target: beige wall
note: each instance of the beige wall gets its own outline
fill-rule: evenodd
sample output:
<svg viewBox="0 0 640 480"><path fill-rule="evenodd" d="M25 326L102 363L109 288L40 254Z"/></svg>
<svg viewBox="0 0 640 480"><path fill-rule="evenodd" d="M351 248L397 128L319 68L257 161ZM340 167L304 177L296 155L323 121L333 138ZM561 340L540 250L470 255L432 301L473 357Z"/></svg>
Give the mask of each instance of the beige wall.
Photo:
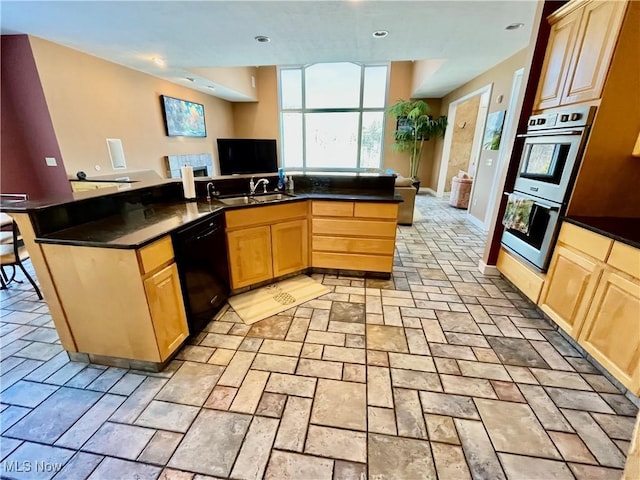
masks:
<svg viewBox="0 0 640 480"><path fill-rule="evenodd" d="M450 179L458 174L458 170L469 171L470 160L480 103L480 96L477 95L459 104L456 110L455 122L449 127L453 129L452 138L452 143L447 171L445 187L445 191L450 191L451 186Z"/></svg>
<svg viewBox="0 0 640 480"><path fill-rule="evenodd" d="M506 109L509 103L514 72L526 65L529 50L525 48L447 95L442 100L441 112L448 116L449 108L451 103L488 85L493 84L489 105L488 113ZM483 222L491 193L492 184L497 165L499 151L481 150L480 157L476 170L476 175L474 181L474 195L475 205L470 205L470 210L475 217ZM433 165L434 171L433 175L437 178L439 175L444 143L441 138L437 143L435 151L435 157ZM496 101L502 95L501 102Z"/></svg>
<svg viewBox="0 0 640 480"><path fill-rule="evenodd" d="M387 107L402 99L410 99L413 85L413 63L408 61L391 62L388 88ZM392 169L404 176L409 176L409 154L396 152L392 148L394 141L394 133L396 126L396 121L392 115L386 115L383 160L383 169ZM429 187L433 184L432 171L432 164L434 157L434 149L436 141L432 139L424 144L418 175L421 181L421 186ZM431 114L436 117L440 115L440 99L424 99L431 108Z"/></svg>
<svg viewBox="0 0 640 480"><path fill-rule="evenodd" d="M275 65L257 68L257 82L259 89L258 103L233 103L233 117L235 137L240 138L274 139L279 139L280 135L279 126L277 71Z"/></svg>
<svg viewBox="0 0 640 480"><path fill-rule="evenodd" d="M30 37L34 57L67 173L74 176L77 171L85 171L89 176L113 173L105 138L118 138L122 140L128 170L152 169L165 176L164 155L211 153L217 161L216 137L233 137L232 103L118 65L35 37ZM207 133L207 138L166 137L159 97L161 93L204 104ZM94 169L97 164L101 171Z"/></svg>

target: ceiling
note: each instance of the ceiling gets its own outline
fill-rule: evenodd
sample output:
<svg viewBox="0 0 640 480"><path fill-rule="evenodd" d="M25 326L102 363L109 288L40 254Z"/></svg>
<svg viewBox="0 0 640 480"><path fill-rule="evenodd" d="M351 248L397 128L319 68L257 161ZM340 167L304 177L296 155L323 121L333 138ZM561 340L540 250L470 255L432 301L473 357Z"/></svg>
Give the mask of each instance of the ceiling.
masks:
<svg viewBox="0 0 640 480"><path fill-rule="evenodd" d="M407 60L430 60L429 77L413 94L417 97L440 98L528 45L537 4L537 0L409 1L314 1L9 1L1 0L1 34L30 34L177 83L229 100L243 100L222 88L210 89L211 81L188 71L195 68L306 64L317 62L349 61L372 62ZM525 24L523 28L507 32L505 26L517 22ZM377 30L388 30L386 38L373 38L372 33ZM270 43L258 43L253 38L259 35L270 36ZM165 58L166 66L155 65L153 58ZM185 77L195 78L194 82L186 81Z"/></svg>

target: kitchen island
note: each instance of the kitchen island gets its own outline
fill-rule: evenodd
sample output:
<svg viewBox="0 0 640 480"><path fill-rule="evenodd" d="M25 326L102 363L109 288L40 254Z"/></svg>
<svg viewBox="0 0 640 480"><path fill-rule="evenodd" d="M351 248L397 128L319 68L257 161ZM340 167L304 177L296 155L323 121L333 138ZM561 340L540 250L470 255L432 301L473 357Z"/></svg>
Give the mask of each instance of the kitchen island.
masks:
<svg viewBox="0 0 640 480"><path fill-rule="evenodd" d="M185 286L179 274L181 266L174 253L173 233L198 221L225 216L227 246L231 288L237 290L262 285L291 274L308 272L313 268L367 272L389 276L392 268L399 199L394 196L394 175L371 175L351 177L323 175L295 177L297 190L294 196L282 195L269 202L252 201L244 205L224 201L225 196L246 194L246 178L207 179L197 183L198 201L183 201L181 182L164 181L138 188L134 184L124 191L111 191L112 187L73 194L73 198L54 199L48 202L21 202L2 209L15 218L22 233L62 343L72 359L141 369L160 370L190 334L189 310L184 306ZM207 181L213 181L224 198L204 199ZM365 253L361 242L368 243Z"/></svg>

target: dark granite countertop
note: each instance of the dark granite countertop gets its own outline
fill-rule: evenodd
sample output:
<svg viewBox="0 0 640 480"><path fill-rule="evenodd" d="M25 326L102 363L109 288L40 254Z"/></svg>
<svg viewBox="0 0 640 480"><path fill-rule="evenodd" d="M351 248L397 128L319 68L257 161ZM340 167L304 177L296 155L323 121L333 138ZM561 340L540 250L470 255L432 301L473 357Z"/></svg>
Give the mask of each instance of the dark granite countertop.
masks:
<svg viewBox="0 0 640 480"><path fill-rule="evenodd" d="M401 197L396 195L368 195L346 192L344 193L303 193L277 201L260 204L229 206L217 200L190 202L186 201L145 205L136 205L108 217L53 232L36 238L36 242L41 243L110 248L133 249L139 248L188 224L209 215L229 209L238 209L280 204L287 202L304 201L309 199L339 201L402 202Z"/></svg>
<svg viewBox="0 0 640 480"><path fill-rule="evenodd" d="M613 239L640 249L640 218L614 217L598 217L573 216L562 218L565 221Z"/></svg>
<svg viewBox="0 0 640 480"><path fill-rule="evenodd" d="M56 206L61 206L102 197L156 187L163 185L178 183L173 179L161 179L158 177L146 179L124 182L115 182L119 185L83 191L73 192L63 195L19 202L1 203L0 210L11 213L20 213L45 209Z"/></svg>
<svg viewBox="0 0 640 480"><path fill-rule="evenodd" d="M158 204L137 208L104 218L61 230L36 238L35 242L44 243L110 248L119 248L128 249L139 248L181 227L199 219L223 210L224 205L219 202L185 202Z"/></svg>

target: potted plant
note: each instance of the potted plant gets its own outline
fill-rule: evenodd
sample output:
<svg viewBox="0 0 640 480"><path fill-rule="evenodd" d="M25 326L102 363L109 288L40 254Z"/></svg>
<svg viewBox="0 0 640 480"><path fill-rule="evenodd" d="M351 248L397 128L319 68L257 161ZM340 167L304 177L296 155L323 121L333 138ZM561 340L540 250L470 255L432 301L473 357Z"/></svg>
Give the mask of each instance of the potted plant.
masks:
<svg viewBox="0 0 640 480"><path fill-rule="evenodd" d="M410 176L415 182L419 182L418 173L424 142L428 141L430 137L443 137L447 126L447 116L441 116L435 119L429 114L430 108L424 100L400 100L388 109L388 112L396 118L396 129L394 133L395 143L392 147L395 151L409 153Z"/></svg>

